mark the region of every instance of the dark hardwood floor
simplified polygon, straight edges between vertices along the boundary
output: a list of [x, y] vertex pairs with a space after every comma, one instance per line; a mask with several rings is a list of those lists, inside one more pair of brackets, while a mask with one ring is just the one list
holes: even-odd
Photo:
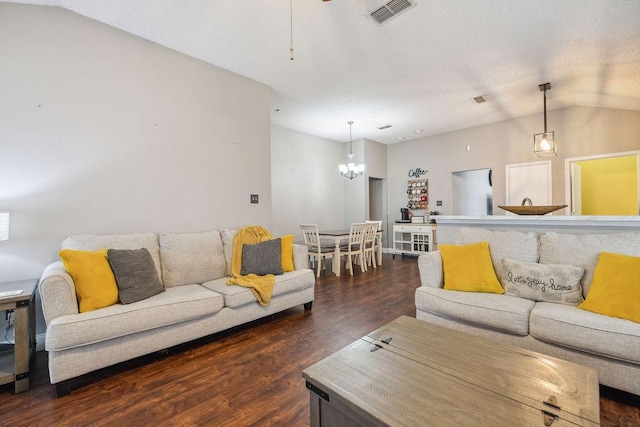
[[[356, 270], [353, 278], [348, 275], [337, 278], [327, 271], [316, 283], [316, 296], [312, 311], [306, 312], [300, 307], [171, 350], [165, 353], [148, 356], [85, 376], [86, 385], [61, 398], [56, 398], [54, 387], [48, 383], [46, 352], [39, 352], [32, 364], [30, 391], [16, 395], [12, 393], [12, 385], [0, 386], [0, 426], [145, 426], [149, 425], [282, 426], [304, 426], [309, 424], [308, 394], [301, 376], [302, 370], [371, 331], [404, 314], [415, 316], [414, 289], [420, 285], [416, 258], [385, 256], [383, 266], [363, 274]], [[602, 387], [601, 392], [601, 421], [603, 426], [640, 426], [640, 397]]]

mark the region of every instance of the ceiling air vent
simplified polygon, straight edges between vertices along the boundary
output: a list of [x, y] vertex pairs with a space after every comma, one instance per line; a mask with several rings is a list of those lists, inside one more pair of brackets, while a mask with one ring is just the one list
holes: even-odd
[[484, 96], [478, 96], [473, 98], [473, 100], [478, 104], [484, 103], [488, 101], [487, 100]]
[[416, 5], [414, 2], [407, 0], [391, 0], [375, 10], [369, 14], [378, 24], [382, 24], [401, 13], [412, 7]]
[[388, 124], [386, 125], [384, 125], [377, 128], [377, 129], [382, 130], [387, 129], [392, 127], [392, 125]]

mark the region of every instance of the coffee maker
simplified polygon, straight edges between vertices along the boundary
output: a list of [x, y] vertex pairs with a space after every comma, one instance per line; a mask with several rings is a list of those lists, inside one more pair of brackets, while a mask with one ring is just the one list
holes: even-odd
[[402, 208], [400, 209], [401, 213], [401, 221], [404, 222], [410, 222], [410, 218], [409, 209], [407, 208]]

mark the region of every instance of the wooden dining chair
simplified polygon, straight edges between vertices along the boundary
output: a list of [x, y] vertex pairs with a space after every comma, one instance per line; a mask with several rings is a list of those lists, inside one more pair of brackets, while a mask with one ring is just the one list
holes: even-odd
[[367, 270], [369, 265], [371, 265], [375, 268], [377, 268], [376, 263], [376, 247], [375, 243], [377, 236], [378, 224], [374, 222], [366, 222], [366, 224], [363, 241], [363, 254], [365, 262], [365, 270]]
[[317, 224], [299, 224], [303, 235], [304, 243], [307, 246], [309, 259], [312, 266], [317, 265], [317, 277], [320, 277], [320, 271], [324, 268], [322, 260], [326, 259], [327, 255], [333, 255], [336, 246], [323, 245], [319, 236]]
[[345, 257], [346, 266], [349, 270], [351, 276], [353, 276], [353, 261], [359, 262], [362, 272], [366, 272], [366, 264], [364, 261], [364, 236], [367, 225], [366, 223], [353, 223], [350, 228], [348, 243], [340, 246], [340, 255]]
[[379, 258], [377, 255], [382, 253], [382, 244], [383, 246], [382, 237], [382, 232], [381, 234], [382, 226], [382, 220], [368, 220], [364, 223], [371, 224], [375, 224], [377, 225], [375, 241], [374, 242], [374, 254], [376, 254], [376, 259], [378, 265], [382, 265], [382, 261], [381, 256]]

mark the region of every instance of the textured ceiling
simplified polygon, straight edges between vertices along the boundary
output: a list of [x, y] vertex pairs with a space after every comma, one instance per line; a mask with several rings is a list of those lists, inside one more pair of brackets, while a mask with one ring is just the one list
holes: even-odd
[[[290, 0], [37, 0], [15, 2], [59, 6], [263, 83], [272, 88], [272, 124], [339, 141], [349, 140], [348, 120], [353, 120], [353, 139], [366, 138], [388, 144], [398, 142], [401, 136], [407, 140], [541, 112], [542, 104], [541, 83], [551, 82], [552, 88], [547, 94], [548, 110], [577, 105], [640, 110], [640, 0], [413, 0], [417, 5], [380, 26], [367, 15], [385, 1], [363, 0], [293, 0], [293, 40], [295, 59], [289, 60], [290, 30]], [[471, 98], [483, 94], [489, 102], [477, 105]], [[383, 130], [376, 129], [389, 123], [393, 127]]]

